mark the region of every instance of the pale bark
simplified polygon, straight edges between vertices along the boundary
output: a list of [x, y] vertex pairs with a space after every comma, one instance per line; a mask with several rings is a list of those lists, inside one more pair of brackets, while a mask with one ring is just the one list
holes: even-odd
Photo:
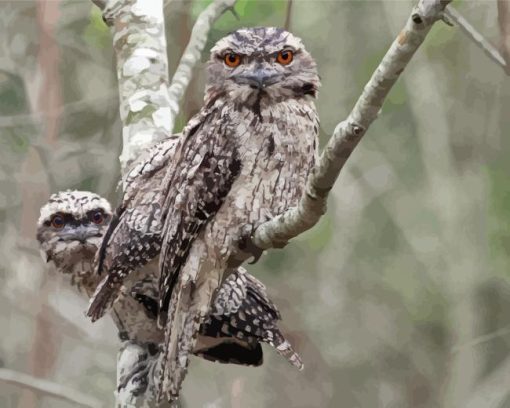
[[326, 211], [327, 197], [345, 163], [371, 124], [376, 118], [387, 95], [416, 51], [422, 43], [435, 22], [443, 18], [444, 9], [451, 0], [420, 0], [412, 12], [406, 24], [391, 46], [366, 86], [356, 104], [347, 119], [338, 124], [326, 147], [322, 153], [319, 162], [308, 180], [305, 193], [297, 206], [276, 217], [272, 220], [261, 225], [253, 234], [252, 241], [258, 248], [265, 249], [273, 247], [282, 247], [291, 239], [314, 226]]
[[170, 123], [170, 101], [168, 91], [168, 65], [166, 49], [166, 42], [162, 0], [109, 0], [104, 2], [94, 2], [100, 6], [104, 4], [103, 19], [112, 27], [113, 43], [117, 61], [117, 72], [120, 100], [120, 114], [123, 125], [123, 149], [119, 158], [123, 173], [131, 162], [137, 158], [144, 149], [158, 140], [170, 134], [172, 130]]
[[100, 401], [96, 399], [64, 386], [26, 374], [3, 368], [0, 368], [0, 382], [14, 385], [38, 394], [49, 396], [71, 402], [76, 405], [85, 407], [98, 408], [105, 406]]
[[213, 22], [227, 10], [232, 8], [236, 0], [216, 0], [201, 13], [194, 25], [189, 43], [181, 59], [170, 85], [168, 75], [168, 65], [162, 0], [154, 0], [147, 2], [140, 0], [110, 0], [93, 2], [102, 8], [105, 21], [112, 26], [113, 41], [117, 62], [117, 75], [119, 84], [120, 106], [120, 113], [123, 126], [123, 149], [120, 160], [123, 173], [131, 162], [137, 158], [142, 151], [155, 142], [172, 133], [176, 117], [179, 112], [179, 103], [191, 80], [193, 68], [199, 60]]

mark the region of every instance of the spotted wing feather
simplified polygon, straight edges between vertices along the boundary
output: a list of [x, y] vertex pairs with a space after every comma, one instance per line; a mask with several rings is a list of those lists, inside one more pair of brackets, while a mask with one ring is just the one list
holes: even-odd
[[[256, 360], [257, 353], [253, 345], [264, 342], [270, 345], [293, 365], [299, 369], [303, 369], [303, 364], [299, 356], [293, 349], [290, 343], [284, 336], [278, 326], [278, 322], [281, 318], [280, 312], [268, 296], [264, 285], [253, 276], [247, 273], [243, 268], [239, 268], [225, 280], [211, 308], [211, 312], [201, 328], [201, 334], [212, 337], [231, 337], [237, 341], [230, 343], [224, 342], [221, 347], [213, 347], [209, 350], [200, 350], [200, 356], [222, 362], [235, 362], [239, 364], [258, 365], [262, 363], [262, 359]], [[228, 349], [232, 351], [232, 355], [227, 354]]]
[[161, 183], [165, 175], [164, 168], [174, 155], [177, 139], [172, 136], [158, 143], [149, 149], [133, 166], [124, 179], [125, 189], [122, 203], [117, 210], [105, 235], [97, 255], [97, 273], [101, 274], [104, 269], [109, 272], [98, 286], [93, 296], [87, 313], [93, 321], [100, 318], [114, 301], [122, 284], [129, 273], [139, 267], [144, 265], [158, 255], [161, 248], [161, 241], [162, 215], [160, 202], [162, 190]]
[[203, 227], [218, 210], [222, 204], [240, 170], [240, 161], [234, 146], [228, 138], [228, 125], [218, 116], [218, 112], [213, 112], [180, 140], [180, 146], [177, 147], [176, 158], [163, 183], [167, 188], [163, 206], [165, 217], [162, 248], [160, 256], [161, 279], [160, 284], [160, 310], [168, 309], [170, 297], [177, 282], [178, 273], [186, 261], [191, 246]]
[[233, 123], [222, 115], [219, 108], [205, 109], [202, 112], [203, 121], [187, 136], [182, 138], [176, 152], [176, 157], [163, 184], [168, 188], [163, 206], [165, 214], [162, 249], [160, 256], [160, 310], [168, 310], [165, 335], [166, 341], [164, 352], [165, 367], [160, 373], [161, 383], [159, 398], [176, 399], [187, 368], [189, 355], [197, 339], [199, 328], [205, 318], [203, 302], [208, 302], [204, 297], [197, 302], [194, 283], [181, 278], [180, 272], [185, 264], [191, 247], [201, 230], [221, 206], [241, 168], [241, 164], [235, 145], [229, 137]]

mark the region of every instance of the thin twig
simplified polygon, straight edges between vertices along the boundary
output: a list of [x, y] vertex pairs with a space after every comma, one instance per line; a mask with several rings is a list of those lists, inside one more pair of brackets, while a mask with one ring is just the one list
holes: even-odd
[[38, 378], [12, 370], [4, 368], [0, 368], [0, 382], [11, 384], [25, 389], [29, 389], [37, 393], [69, 401], [84, 407], [95, 408], [100, 408], [104, 406], [99, 400], [62, 385], [49, 381]]
[[500, 337], [510, 335], [510, 327], [506, 327], [502, 328], [493, 332], [483, 335], [477, 337], [467, 343], [452, 347], [451, 353], [457, 353], [466, 349], [480, 345], [493, 340]]
[[510, 13], [510, 0], [497, 0], [498, 12], [498, 21], [500, 32], [500, 44], [502, 55], [506, 63], [506, 72], [510, 75]]
[[376, 118], [387, 95], [416, 51], [422, 43], [434, 23], [442, 18], [444, 9], [451, 0], [420, 0], [412, 12], [405, 26], [391, 46], [363, 91], [355, 106], [346, 120], [338, 124], [334, 132], [322, 154], [316, 167], [307, 181], [306, 189], [297, 207], [292, 208], [257, 228], [252, 238], [254, 244], [261, 249], [284, 246], [288, 241], [314, 226], [325, 212], [327, 199], [329, 193], [347, 160], [371, 124]]
[[232, 10], [236, 0], [216, 0], [211, 3], [198, 17], [193, 27], [190, 39], [172, 79], [169, 89], [170, 105], [170, 128], [173, 129], [176, 118], [179, 112], [179, 104], [191, 80], [194, 68], [201, 57], [202, 52], [206, 44], [209, 33], [215, 21], [228, 10]]
[[462, 404], [463, 408], [478, 408], [482, 407], [486, 408], [491, 407], [502, 407], [507, 400], [509, 392], [508, 391], [508, 379], [510, 376], [510, 358], [508, 357], [501, 361], [492, 372], [480, 379], [480, 381], [474, 388], [471, 394]]
[[459, 26], [459, 27], [477, 46], [481, 48], [488, 57], [502, 67], [506, 73], [507, 65], [503, 57], [494, 45], [493, 45], [469, 23], [457, 10], [451, 6], [446, 7], [444, 14], [447, 18]]
[[293, 0], [287, 0], [287, 4], [285, 20], [284, 25], [285, 30], [289, 31], [290, 29], [292, 16], [292, 12]]

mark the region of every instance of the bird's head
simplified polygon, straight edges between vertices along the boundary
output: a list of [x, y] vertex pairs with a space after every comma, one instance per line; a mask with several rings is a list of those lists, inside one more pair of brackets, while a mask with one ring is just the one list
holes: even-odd
[[53, 194], [48, 201], [41, 209], [37, 227], [37, 238], [40, 244], [43, 257], [47, 262], [54, 261], [59, 268], [76, 261], [93, 261], [112, 216], [111, 207], [107, 200], [92, 192], [80, 191], [66, 191]]
[[301, 40], [284, 29], [268, 27], [240, 29], [219, 40], [212, 49], [208, 67], [208, 76], [205, 99], [208, 104], [219, 96], [223, 96], [238, 104], [249, 104], [263, 101], [272, 102], [277, 102], [290, 98], [316, 97], [320, 82], [315, 61], [306, 50]]

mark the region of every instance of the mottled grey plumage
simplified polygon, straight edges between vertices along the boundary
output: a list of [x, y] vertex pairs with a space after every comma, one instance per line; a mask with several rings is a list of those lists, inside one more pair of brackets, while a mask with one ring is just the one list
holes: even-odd
[[[86, 191], [66, 191], [53, 194], [45, 205], [41, 209], [41, 213], [38, 223], [37, 238], [40, 243], [43, 258], [54, 263], [58, 271], [71, 277], [71, 283], [76, 286], [89, 297], [93, 294], [100, 279], [95, 272], [94, 259], [112, 217], [111, 207], [107, 200], [96, 194]], [[129, 339], [142, 343], [159, 343], [164, 339], [164, 334], [150, 318], [148, 310], [124, 287], [112, 311], [111, 315], [119, 331], [119, 336], [123, 339]], [[144, 278], [156, 282], [159, 274], [157, 268], [146, 268], [144, 272]], [[62, 225], [51, 225], [56, 216], [63, 220]], [[136, 275], [131, 278], [136, 279]]]
[[[175, 158], [164, 169], [164, 177], [153, 184], [149, 170], [146, 184], [136, 186], [143, 194], [154, 193], [149, 212], [139, 209], [133, 197], [125, 200], [119, 212], [119, 225], [123, 222], [123, 213], [136, 212], [136, 226], [130, 226], [138, 235], [130, 241], [120, 235], [121, 227], [115, 229], [103, 248], [104, 264], [109, 272], [89, 308], [89, 316], [98, 319], [115, 297], [121, 283], [131, 271], [152, 259], [161, 247], [160, 260], [161, 279], [160, 309], [168, 311], [166, 322], [166, 363], [161, 366], [161, 393], [169, 400], [176, 400], [188, 363], [188, 356], [194, 347], [200, 326], [208, 316], [211, 300], [221, 283], [232, 271], [232, 265], [241, 263], [252, 255], [239, 245], [257, 226], [297, 204], [315, 161], [319, 123], [313, 101], [319, 86], [316, 64], [299, 39], [284, 30], [272, 28], [240, 29], [220, 40], [211, 51], [204, 107], [186, 126], [175, 147]], [[150, 155], [146, 162], [149, 167], [153, 167]], [[158, 241], [154, 236], [162, 236], [164, 241]], [[118, 250], [111, 249], [118, 244]]]
[[[199, 339], [193, 353], [206, 359], [226, 363], [257, 365], [262, 364], [262, 353], [259, 342], [267, 342], [299, 368], [303, 367], [301, 361], [289, 345], [289, 354], [282, 353], [279, 348], [288, 344], [277, 326], [280, 316], [276, 308], [267, 296], [265, 287], [240, 267], [221, 287], [208, 320], [201, 326]], [[101, 279], [95, 272], [93, 265], [95, 256], [112, 217], [110, 205], [107, 200], [94, 193], [85, 191], [67, 191], [53, 194], [47, 204], [42, 207], [38, 226], [37, 235], [45, 260], [54, 262], [59, 272], [71, 276], [71, 282], [90, 297]], [[164, 331], [157, 327], [156, 318], [158, 313], [157, 300], [159, 296], [159, 270], [154, 263], [148, 265], [132, 277], [133, 285], [129, 288], [124, 287], [112, 310], [112, 316], [124, 340], [128, 339], [140, 343], [160, 343], [164, 338]], [[258, 330], [250, 334], [243, 334], [243, 322], [247, 320], [244, 315], [250, 316], [253, 309], [260, 322]], [[51, 224], [55, 216], [61, 216], [65, 223], [56, 227]], [[279, 338], [280, 342], [274, 342], [274, 338]], [[99, 213], [101, 217], [94, 219]]]

